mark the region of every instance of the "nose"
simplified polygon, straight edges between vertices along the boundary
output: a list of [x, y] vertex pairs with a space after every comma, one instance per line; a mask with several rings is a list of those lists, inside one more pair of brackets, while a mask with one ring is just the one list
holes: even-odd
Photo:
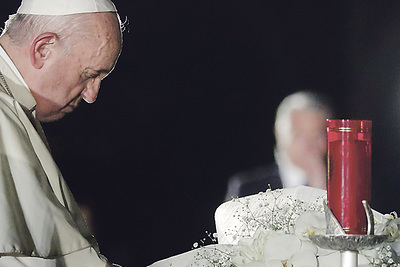
[[102, 79], [96, 78], [87, 83], [86, 87], [82, 92], [81, 94], [84, 101], [90, 104], [95, 102], [99, 91], [101, 80]]

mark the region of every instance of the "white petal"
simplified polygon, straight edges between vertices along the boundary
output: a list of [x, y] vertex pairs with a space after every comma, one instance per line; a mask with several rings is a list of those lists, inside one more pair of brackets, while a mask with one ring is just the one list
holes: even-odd
[[292, 263], [294, 267], [317, 267], [318, 265], [317, 258], [316, 260], [316, 255], [310, 251], [301, 251], [294, 253], [290, 260], [290, 263]]
[[283, 265], [281, 261], [277, 260], [269, 260], [271, 261], [267, 261], [265, 264], [266, 267], [283, 267]]
[[243, 238], [238, 241], [238, 245], [243, 246], [251, 246], [252, 242], [253, 244], [254, 239], [252, 238]]
[[267, 265], [265, 263], [261, 262], [253, 262], [249, 263], [243, 266], [244, 267], [266, 267]]
[[359, 260], [360, 258], [360, 256], [365, 257], [373, 258], [377, 258], [378, 256], [378, 251], [376, 249], [372, 249], [370, 250], [364, 250], [360, 251], [359, 256]]
[[370, 266], [371, 266], [369, 261], [365, 255], [359, 254], [358, 257], [358, 266], [360, 267], [367, 266], [365, 267]]
[[287, 260], [296, 252], [301, 248], [301, 241], [294, 235], [285, 234], [279, 236], [273, 237], [267, 240], [264, 250], [264, 256], [266, 260], [271, 260], [275, 259], [280, 260]]
[[311, 211], [310, 211], [303, 213], [297, 220], [295, 224], [295, 234], [300, 238], [304, 238], [308, 233], [321, 234], [325, 234], [326, 230], [326, 221], [325, 216], [323, 213]]
[[312, 243], [308, 241], [301, 241], [301, 251], [309, 251], [315, 254], [317, 254], [318, 250], [318, 247]]
[[328, 249], [324, 249], [324, 248], [317, 247], [318, 251], [317, 254], [320, 256], [327, 256], [336, 252], [338, 251]]
[[324, 267], [336, 267], [340, 266], [340, 252], [338, 251], [334, 251], [336, 252], [332, 253], [322, 256], [321, 255], [318, 259], [319, 266]]

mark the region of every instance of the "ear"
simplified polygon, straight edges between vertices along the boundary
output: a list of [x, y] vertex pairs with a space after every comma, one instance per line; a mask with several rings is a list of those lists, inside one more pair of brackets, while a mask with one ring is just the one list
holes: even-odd
[[45, 33], [41, 34], [35, 38], [31, 44], [30, 49], [30, 59], [31, 63], [34, 68], [38, 69], [42, 68], [45, 63], [46, 60], [48, 59], [52, 52], [56, 47], [58, 43], [58, 38], [57, 34], [48, 32], [50, 33]]

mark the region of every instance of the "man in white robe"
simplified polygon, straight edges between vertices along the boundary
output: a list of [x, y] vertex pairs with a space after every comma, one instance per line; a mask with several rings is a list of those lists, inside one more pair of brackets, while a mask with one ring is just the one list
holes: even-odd
[[66, 114], [73, 111], [83, 98], [88, 104], [95, 101], [101, 81], [114, 67], [121, 50], [122, 42], [121, 23], [113, 3], [108, 0], [23, 0], [17, 14], [10, 16], [0, 40], [0, 267], [43, 267], [59, 267], [63, 266], [84, 267], [112, 266], [100, 253], [95, 239], [88, 229], [77, 204], [67, 186], [48, 149], [47, 142], [39, 121], [51, 121], [62, 118]]

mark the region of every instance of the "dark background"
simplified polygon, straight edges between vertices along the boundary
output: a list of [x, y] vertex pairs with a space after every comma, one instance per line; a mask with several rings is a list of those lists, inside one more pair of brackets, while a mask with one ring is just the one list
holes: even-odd
[[[104, 81], [97, 102], [91, 105], [84, 104], [73, 114], [58, 122], [44, 125], [56, 160], [78, 201], [89, 205], [94, 213], [96, 235], [103, 253], [111, 260], [126, 266], [145, 266], [164, 258], [190, 250], [193, 243], [206, 236], [205, 231], [215, 231], [213, 214], [224, 198], [227, 179], [236, 172], [272, 161], [274, 141], [272, 126], [277, 106], [284, 97], [296, 91], [306, 89], [321, 92], [331, 98], [338, 118], [373, 119], [373, 208], [384, 213], [400, 209], [399, 197], [400, 149], [398, 142], [400, 134], [399, 80], [400, 52], [400, 1], [358, 0], [338, 1], [206, 0], [197, 1], [189, 0], [114, 0], [122, 18], [128, 18], [124, 41], [124, 49], [114, 72]], [[2, 4], [0, 14], [3, 21], [18, 8], [19, 1], [7, 1]]]

